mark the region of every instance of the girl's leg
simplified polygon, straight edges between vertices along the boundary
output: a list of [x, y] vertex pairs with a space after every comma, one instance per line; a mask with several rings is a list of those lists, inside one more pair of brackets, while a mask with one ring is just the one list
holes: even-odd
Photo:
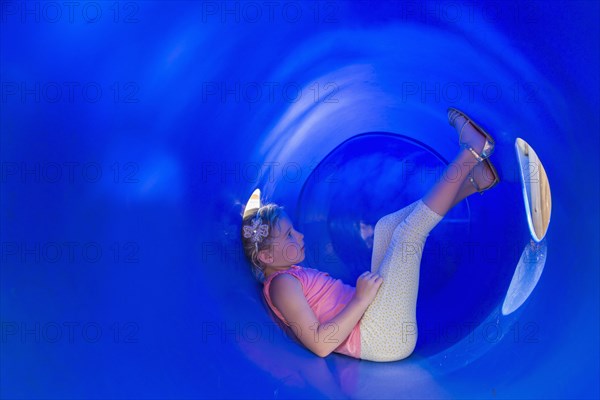
[[376, 273], [378, 270], [384, 258], [391, 241], [394, 230], [414, 209], [418, 202], [418, 200], [411, 204], [393, 213], [385, 215], [385, 216], [379, 219], [374, 228], [374, 241], [371, 262], [371, 272]]
[[[378, 220], [374, 229], [374, 242], [371, 261], [371, 272], [377, 272], [383, 260], [390, 243], [395, 228], [412, 212], [418, 201], [416, 201], [393, 213], [386, 215]], [[491, 173], [485, 174], [484, 168], [484, 164], [481, 163], [476, 165], [472, 171], [474, 178], [480, 187], [484, 187], [491, 183], [492, 179]], [[476, 192], [475, 188], [469, 180], [465, 179], [459, 189], [458, 192], [453, 200], [450, 208], [452, 208], [463, 199]], [[456, 166], [451, 169], [457, 170]]]
[[[366, 311], [361, 320], [361, 358], [376, 361], [395, 361], [408, 357], [413, 351], [417, 341], [416, 306], [418, 290], [420, 266], [423, 248], [430, 231], [438, 224], [446, 213], [456, 204], [456, 200], [468, 193], [463, 185], [469, 173], [476, 164], [472, 154], [463, 149], [446, 169], [441, 180], [437, 182], [424, 198], [410, 205], [412, 209], [394, 230], [388, 247], [378, 271], [383, 278], [383, 283], [374, 301]], [[481, 138], [481, 147], [472, 146], [480, 151], [483, 146], [483, 137], [477, 133]]]
[[412, 211], [395, 229], [392, 235], [391, 241], [378, 272], [384, 279], [376, 297], [364, 314], [360, 322], [361, 342], [361, 358], [374, 361], [395, 361], [408, 357], [413, 351], [417, 341], [416, 306], [418, 290], [420, 265], [423, 248], [430, 231], [441, 221], [443, 217], [430, 209], [422, 200], [418, 200]]
[[[450, 209], [460, 201], [476, 191], [475, 188], [469, 180], [463, 178], [467, 176], [470, 169], [474, 164], [468, 157], [464, 157], [469, 171], [457, 173], [458, 169], [462, 170], [459, 163], [463, 161], [462, 152], [454, 162], [447, 167], [440, 182], [428, 193], [431, 202], [437, 203], [438, 210], [442, 210], [440, 204], [445, 204]], [[392, 235], [395, 229], [414, 209], [418, 202], [416, 201], [411, 204], [393, 213], [386, 215], [377, 221], [374, 231], [374, 242], [371, 261], [371, 272], [377, 272], [383, 260], [391, 241]], [[481, 187], [486, 186], [481, 180], [476, 170], [481, 169], [483, 164], [477, 164], [473, 171], [477, 181]], [[435, 196], [440, 196], [442, 199], [436, 199]], [[466, 155], [474, 159], [470, 153]], [[451, 172], [455, 176], [448, 176]], [[443, 216], [438, 211], [434, 210], [437, 213]], [[446, 185], [443, 181], [448, 181]], [[445, 186], [440, 189], [439, 186]], [[425, 202], [425, 196], [422, 200]], [[429, 204], [427, 205], [433, 210]]]
[[[493, 182], [494, 178], [493, 174], [491, 170], [487, 168], [485, 163], [479, 163], [473, 168], [472, 173], [473, 177], [477, 184], [480, 188], [489, 186]], [[452, 208], [461, 201], [472, 194], [476, 192], [474, 185], [467, 178], [463, 183], [456, 197], [455, 198], [451, 207]]]
[[449, 166], [445, 170], [442, 177], [424, 197], [422, 200], [431, 210], [443, 217], [455, 204], [455, 199], [458, 197], [464, 182], [470, 183], [467, 178], [468, 175], [475, 166], [477, 164], [472, 154], [467, 150], [463, 149]]
[[[452, 165], [446, 169], [443, 179], [448, 180], [463, 180], [458, 189], [450, 188], [448, 196], [452, 196], [452, 193], [456, 193], [450, 204], [448, 210], [470, 195], [477, 191], [471, 182], [466, 177], [470, 171], [479, 187], [486, 187], [492, 182], [493, 178], [491, 172], [486, 168], [484, 163], [474, 164], [474, 158], [470, 161], [467, 156], [467, 168], [462, 168], [458, 156]], [[382, 217], [377, 223], [374, 230], [374, 245], [372, 253], [371, 266], [371, 272], [377, 272], [391, 241], [392, 234], [397, 225], [404, 220], [414, 208], [417, 202], [415, 202], [395, 212]], [[473, 130], [472, 126], [469, 125], [465, 127], [465, 138], [472, 140], [468, 143], [474, 143], [477, 150], [481, 149], [483, 145], [483, 137], [477, 132]], [[462, 118], [458, 118], [457, 126], [462, 126]], [[436, 192], [445, 192], [445, 190], [439, 190]], [[476, 165], [471, 169], [471, 164]]]
[[[423, 202], [432, 210], [438, 214], [443, 216], [459, 201], [470, 192], [460, 193], [464, 182], [470, 183], [467, 177], [477, 164], [476, 160], [468, 150], [463, 149], [455, 159], [446, 169], [442, 177], [424, 197]], [[485, 137], [469, 123], [464, 126], [463, 135], [464, 142], [470, 144], [480, 154], [485, 144]], [[466, 121], [464, 117], [458, 117], [455, 122], [455, 127], [462, 127], [464, 122]]]

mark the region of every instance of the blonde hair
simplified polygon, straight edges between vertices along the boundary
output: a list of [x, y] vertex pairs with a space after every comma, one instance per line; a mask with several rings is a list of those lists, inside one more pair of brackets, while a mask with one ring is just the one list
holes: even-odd
[[[258, 258], [258, 253], [263, 250], [268, 249], [271, 243], [273, 229], [277, 224], [284, 211], [284, 207], [273, 203], [269, 203], [258, 208], [248, 211], [244, 217], [242, 223], [241, 236], [244, 253], [251, 264], [253, 274], [259, 282], [264, 282], [265, 278], [264, 273], [264, 267]], [[268, 225], [268, 236], [258, 242], [253, 241], [252, 238], [245, 237], [243, 227], [246, 226], [251, 226], [253, 221], [258, 216], [263, 221], [260, 223]]]

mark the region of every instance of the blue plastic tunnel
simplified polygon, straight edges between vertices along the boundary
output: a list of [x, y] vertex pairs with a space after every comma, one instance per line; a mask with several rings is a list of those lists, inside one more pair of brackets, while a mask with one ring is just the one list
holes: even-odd
[[[64, 2], [2, 1], [0, 10], [1, 138], [0, 398], [599, 398], [599, 136], [599, 2], [587, 1], [520, 2], [394, 1], [321, 1], [190, 1]], [[295, 342], [272, 318], [241, 250], [240, 231], [244, 204], [257, 187], [264, 199], [283, 205], [307, 243], [304, 267], [317, 268], [354, 285], [359, 274], [369, 268], [376, 220], [423, 196], [458, 150], [457, 134], [445, 117], [448, 106], [463, 109], [488, 129], [498, 143], [492, 159], [503, 180], [495, 189], [460, 202], [431, 233], [423, 255], [417, 308], [418, 342], [411, 357], [392, 363], [373, 363], [335, 354], [321, 359]], [[515, 148], [515, 139], [522, 138], [536, 151], [547, 173], [552, 195], [552, 215], [545, 239], [532, 245]]]

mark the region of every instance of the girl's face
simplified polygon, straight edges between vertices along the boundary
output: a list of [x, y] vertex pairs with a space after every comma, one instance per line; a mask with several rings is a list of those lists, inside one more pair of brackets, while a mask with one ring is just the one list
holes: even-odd
[[287, 214], [283, 213], [279, 219], [277, 224], [272, 228], [271, 243], [270, 249], [266, 250], [262, 250], [259, 254], [259, 258], [265, 266], [265, 275], [269, 275], [277, 270], [287, 269], [292, 265], [299, 263], [304, 260], [305, 256], [303, 239], [304, 235], [294, 229], [293, 225]]

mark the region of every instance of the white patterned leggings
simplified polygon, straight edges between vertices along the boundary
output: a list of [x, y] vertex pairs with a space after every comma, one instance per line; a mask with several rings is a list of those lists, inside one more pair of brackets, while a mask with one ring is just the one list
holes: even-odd
[[396, 361], [408, 357], [414, 350], [417, 340], [416, 308], [419, 283], [420, 264], [424, 245], [430, 231], [444, 218], [433, 211], [420, 199], [406, 207], [383, 217], [378, 221], [375, 227], [371, 271], [379, 273], [383, 278], [383, 282], [374, 301], [365, 312], [360, 322], [361, 344], [361, 359], [376, 361]]

